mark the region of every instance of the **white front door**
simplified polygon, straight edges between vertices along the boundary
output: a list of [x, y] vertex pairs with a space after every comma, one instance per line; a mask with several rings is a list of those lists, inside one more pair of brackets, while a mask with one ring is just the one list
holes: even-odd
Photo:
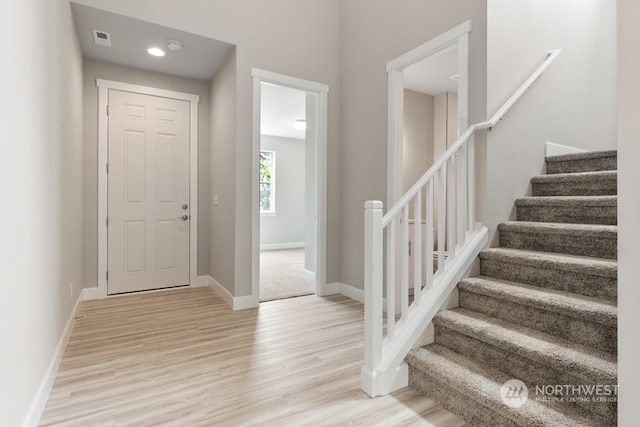
[[108, 147], [108, 295], [169, 287], [189, 284], [189, 155], [190, 109], [189, 102], [116, 90], [109, 90]]

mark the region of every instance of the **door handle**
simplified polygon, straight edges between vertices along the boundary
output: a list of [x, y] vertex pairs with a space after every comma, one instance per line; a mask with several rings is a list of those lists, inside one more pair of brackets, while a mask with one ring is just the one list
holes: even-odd
[[184, 221], [187, 221], [189, 218], [190, 217], [186, 214], [183, 215], [178, 218], [182, 220]]

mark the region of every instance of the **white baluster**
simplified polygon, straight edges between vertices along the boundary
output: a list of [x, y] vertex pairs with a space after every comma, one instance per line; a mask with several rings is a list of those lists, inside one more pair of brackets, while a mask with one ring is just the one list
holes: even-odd
[[447, 212], [446, 216], [447, 230], [447, 249], [451, 260], [455, 257], [456, 243], [456, 217], [455, 178], [454, 157], [452, 156], [447, 163], [447, 197], [446, 195], [447, 203]]
[[402, 215], [402, 233], [401, 240], [402, 238], [401, 249], [401, 277], [399, 289], [400, 295], [399, 302], [400, 300], [400, 309], [401, 317], [405, 318], [408, 305], [408, 291], [409, 247], [409, 238], [408, 216], [409, 206], [407, 205], [403, 208]]
[[414, 203], [414, 232], [412, 249], [413, 253], [414, 267], [414, 281], [413, 285], [414, 293], [414, 301], [420, 299], [422, 280], [422, 263], [423, 265], [422, 256], [422, 190], [417, 193]]
[[365, 252], [365, 270], [364, 274], [365, 296], [365, 351], [364, 364], [365, 370], [372, 373], [379, 364], [382, 357], [383, 333], [383, 268], [383, 254], [382, 201], [366, 201], [365, 206], [365, 234], [364, 238]]
[[431, 288], [433, 280], [433, 256], [434, 238], [433, 234], [434, 214], [435, 216], [433, 201], [433, 178], [427, 183], [426, 192], [426, 206], [425, 210], [426, 218], [426, 240], [425, 263], [424, 267], [426, 271], [425, 291]]

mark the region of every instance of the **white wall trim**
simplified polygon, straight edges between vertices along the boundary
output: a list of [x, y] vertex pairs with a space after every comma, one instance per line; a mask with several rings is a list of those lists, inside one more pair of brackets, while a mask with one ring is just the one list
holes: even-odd
[[278, 250], [283, 249], [292, 249], [305, 248], [305, 242], [287, 242], [285, 243], [263, 244], [260, 245], [260, 251]]
[[262, 81], [269, 82], [281, 85], [285, 85], [290, 87], [313, 92], [329, 92], [329, 86], [327, 85], [307, 80], [268, 71], [256, 68], [252, 68], [252, 77], [258, 78]]
[[229, 291], [216, 280], [210, 276], [206, 276], [209, 282], [209, 286], [222, 298], [229, 307], [233, 308], [233, 301], [234, 297]]
[[315, 272], [305, 269], [304, 272], [304, 276], [305, 280], [309, 280], [310, 281], [315, 282], [316, 275]]
[[545, 157], [552, 156], [570, 154], [576, 153], [585, 152], [585, 150], [568, 146], [557, 144], [550, 142], [545, 142]]
[[84, 296], [84, 289], [78, 296], [55, 349], [45, 374], [22, 425], [24, 427], [36, 427], [38, 426], [51, 392], [54, 383], [66, 348], [73, 328], [78, 307]]
[[251, 73], [253, 80], [253, 130], [252, 153], [253, 158], [252, 167], [252, 213], [251, 232], [252, 236], [251, 287], [251, 295], [246, 297], [239, 297], [238, 307], [252, 308], [259, 305], [259, 272], [260, 228], [258, 170], [260, 143], [260, 123], [261, 85], [262, 81], [290, 87], [317, 94], [318, 98], [317, 119], [316, 170], [316, 216], [317, 220], [316, 229], [316, 295], [326, 295], [326, 250], [327, 228], [327, 148], [328, 100], [329, 86], [319, 83], [259, 69], [253, 68]]
[[433, 39], [417, 47], [395, 59], [387, 63], [387, 73], [393, 69], [401, 69], [432, 55], [445, 48], [453, 45], [457, 42], [459, 38], [471, 32], [471, 21], [469, 20], [453, 28]]
[[235, 297], [223, 286], [216, 280], [210, 276], [200, 276], [199, 279], [203, 281], [207, 280], [208, 284], [226, 303], [233, 311], [248, 309], [258, 307], [255, 303], [252, 295]]
[[96, 83], [98, 87], [104, 87], [115, 90], [131, 92], [135, 93], [168, 98], [181, 100], [198, 103], [200, 98], [198, 95], [181, 92], [162, 89], [158, 88], [139, 85], [103, 79], [96, 79]]
[[108, 286], [106, 275], [108, 266], [107, 249], [107, 231], [106, 222], [108, 210], [108, 200], [107, 195], [108, 177], [106, 171], [106, 166], [108, 159], [108, 120], [107, 111], [109, 90], [117, 90], [168, 98], [190, 102], [190, 139], [189, 143], [190, 155], [189, 197], [190, 213], [190, 246], [189, 277], [191, 285], [197, 284], [198, 212], [198, 112], [199, 96], [192, 94], [102, 79], [96, 79], [96, 84], [98, 88], [98, 225], [98, 298], [106, 298], [108, 294]]
[[[327, 287], [333, 290], [332, 294], [339, 294], [364, 304], [365, 294], [363, 290], [350, 285], [339, 282], [333, 282], [335, 283], [328, 284]], [[386, 311], [387, 307], [387, 302], [386, 298], [383, 298], [383, 310]]]
[[363, 290], [343, 283], [335, 283], [338, 287], [339, 293], [340, 294], [364, 304], [365, 295]]
[[206, 275], [207, 276], [198, 276], [196, 284], [192, 287], [210, 287], [213, 280], [210, 276]]
[[94, 300], [99, 298], [99, 294], [98, 289], [97, 287], [91, 287], [87, 288], [82, 289], [82, 300], [85, 301]]

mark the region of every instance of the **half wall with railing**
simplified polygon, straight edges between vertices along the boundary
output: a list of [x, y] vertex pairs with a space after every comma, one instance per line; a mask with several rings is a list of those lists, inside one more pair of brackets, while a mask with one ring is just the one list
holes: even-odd
[[369, 396], [385, 395], [408, 384], [408, 372], [403, 359], [419, 339], [435, 315], [447, 301], [455, 287], [469, 269], [487, 241], [488, 229], [476, 221], [475, 204], [475, 147], [474, 138], [477, 131], [494, 127], [507, 112], [541, 75], [561, 51], [551, 50], [546, 59], [522, 85], [489, 120], [469, 126], [457, 140], [387, 213], [383, 215], [383, 204], [379, 201], [366, 201], [365, 206], [365, 272], [365, 346], [364, 365], [361, 371], [361, 387]]

